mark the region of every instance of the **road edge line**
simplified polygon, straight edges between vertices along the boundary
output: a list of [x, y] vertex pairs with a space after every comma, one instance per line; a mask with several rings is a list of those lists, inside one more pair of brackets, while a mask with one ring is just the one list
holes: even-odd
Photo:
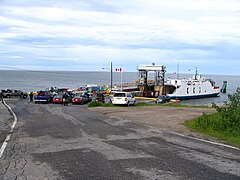
[[240, 151], [240, 148], [235, 147], [230, 145], [225, 144], [212, 141], [202, 139], [194, 137], [189, 136], [182, 134], [174, 132], [170, 132], [173, 134], [183, 137], [199, 141], [211, 144], [220, 146], [236, 150]]
[[1, 158], [4, 152], [6, 147], [7, 147], [7, 144], [11, 137], [11, 135], [17, 123], [17, 117], [16, 115], [8, 104], [5, 104], [7, 103], [3, 100], [5, 99], [2, 99], [2, 102], [10, 112], [13, 116], [14, 117], [14, 121], [11, 127], [11, 129], [2, 145], [0, 149], [0, 158]]

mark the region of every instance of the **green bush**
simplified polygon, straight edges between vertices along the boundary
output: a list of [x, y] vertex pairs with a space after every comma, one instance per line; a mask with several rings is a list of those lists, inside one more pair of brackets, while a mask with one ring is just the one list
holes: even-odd
[[226, 103], [222, 106], [219, 106], [213, 103], [213, 107], [216, 109], [216, 113], [210, 114], [203, 114], [202, 116], [195, 119], [191, 121], [186, 121], [185, 125], [200, 132], [207, 134], [226, 140], [230, 143], [233, 144], [240, 145], [240, 88], [237, 88], [236, 93], [232, 94], [233, 95], [228, 95], [228, 102], [224, 102]]
[[240, 88], [237, 88], [236, 93], [232, 94], [233, 95], [228, 95], [228, 100], [230, 100], [223, 105], [225, 106], [218, 106], [215, 104], [212, 106], [216, 109], [220, 116], [218, 129], [219, 128], [221, 130], [228, 130], [240, 132]]

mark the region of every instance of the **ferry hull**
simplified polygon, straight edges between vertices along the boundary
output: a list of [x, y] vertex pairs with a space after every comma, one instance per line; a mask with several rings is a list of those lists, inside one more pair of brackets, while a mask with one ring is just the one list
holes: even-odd
[[173, 99], [186, 100], [193, 99], [208, 98], [212, 97], [216, 97], [220, 94], [218, 93], [213, 93], [211, 94], [207, 94], [195, 95], [181, 96], [175, 96], [169, 95], [170, 98]]

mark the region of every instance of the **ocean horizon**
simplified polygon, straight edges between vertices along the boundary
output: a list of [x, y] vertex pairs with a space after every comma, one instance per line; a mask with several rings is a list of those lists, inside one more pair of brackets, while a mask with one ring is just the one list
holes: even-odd
[[[0, 70], [0, 89], [19, 89], [25, 92], [33, 91], [44, 90], [51, 87], [66, 88], [75, 89], [89, 84], [104, 85], [110, 85], [110, 71], [47, 71], [13, 70]], [[209, 104], [213, 102], [218, 103], [222, 103], [227, 100], [227, 94], [231, 94], [235, 92], [238, 86], [240, 88], [240, 76], [228, 75], [202, 75], [208, 79], [213, 79], [216, 83], [217, 86], [222, 87], [223, 81], [227, 81], [228, 82], [226, 94], [220, 94], [220, 96], [216, 98], [210, 98], [193, 100], [183, 101], [185, 102], [195, 104]], [[138, 80], [138, 72], [122, 72], [122, 82], [125, 83], [133, 82]], [[112, 81], [114, 85], [121, 83], [121, 72], [113, 72], [113, 77]], [[179, 79], [185, 78], [189, 78], [193, 76], [193, 74], [179, 74]], [[169, 77], [173, 78], [176, 77], [176, 74], [170, 73], [166, 73], [165, 78]], [[149, 79], [153, 79], [153, 73], [149, 73]]]

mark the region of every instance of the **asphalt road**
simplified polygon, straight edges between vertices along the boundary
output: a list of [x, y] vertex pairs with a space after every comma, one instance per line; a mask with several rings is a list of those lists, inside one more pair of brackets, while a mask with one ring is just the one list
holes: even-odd
[[187, 138], [149, 126], [138, 123], [133, 123], [131, 119], [127, 119], [112, 117], [102, 113], [88, 110], [86, 106], [76, 105], [63, 106], [54, 104], [38, 104], [28, 103], [27, 100], [6, 101], [12, 108], [18, 118], [18, 122], [5, 151], [0, 161], [0, 179], [85, 179], [185, 179], [224, 179], [222, 180], [240, 179], [240, 151]]

